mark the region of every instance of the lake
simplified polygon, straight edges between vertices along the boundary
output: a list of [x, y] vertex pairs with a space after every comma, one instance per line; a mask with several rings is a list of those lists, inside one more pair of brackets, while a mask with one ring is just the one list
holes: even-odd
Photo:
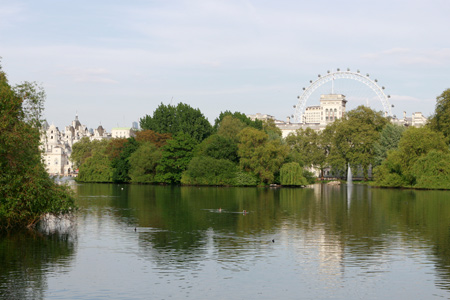
[[435, 299], [450, 298], [450, 192], [378, 189], [362, 185], [346, 186], [314, 185], [303, 189], [285, 188], [233, 188], [100, 184], [74, 184], [78, 208], [72, 229], [47, 233], [39, 232], [17, 232], [0, 236], [0, 299], [7, 299]]

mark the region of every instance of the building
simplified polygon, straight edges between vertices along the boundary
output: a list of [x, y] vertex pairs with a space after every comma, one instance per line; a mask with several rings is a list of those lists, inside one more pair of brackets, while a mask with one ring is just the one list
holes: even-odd
[[73, 145], [85, 137], [89, 138], [91, 140], [97, 140], [106, 139], [111, 137], [101, 125], [96, 130], [90, 130], [80, 122], [77, 115], [70, 125], [66, 126], [64, 131], [62, 132], [53, 124], [49, 126], [47, 122], [44, 124], [41, 135], [41, 142], [42, 158], [49, 174], [52, 175], [73, 176], [76, 172], [70, 158]]
[[[344, 117], [346, 112], [346, 107], [347, 101], [344, 95], [340, 94], [326, 94], [320, 96], [320, 106], [310, 106], [305, 109], [305, 113], [302, 117], [303, 122], [299, 123], [292, 123], [289, 116], [286, 121], [276, 120], [274, 116], [258, 113], [254, 115], [247, 115], [250, 119], [255, 120], [255, 119], [264, 120], [272, 119], [275, 121], [275, 125], [282, 131], [282, 137], [285, 138], [291, 133], [295, 133], [299, 129], [311, 128], [318, 131], [324, 129], [328, 124], [332, 123], [336, 120]], [[391, 122], [398, 125], [420, 127], [426, 124], [427, 118], [420, 112], [413, 113], [411, 117], [407, 117], [405, 111], [403, 119], [399, 119], [395, 117], [391, 118]]]
[[111, 134], [112, 138], [126, 138], [135, 137], [135, 131], [133, 128], [129, 127], [118, 127], [116, 128], [112, 128]]
[[345, 114], [346, 105], [347, 101], [344, 95], [340, 94], [328, 94], [320, 96], [320, 105], [307, 107], [303, 116], [304, 123], [309, 124], [315, 124], [326, 125], [333, 122], [337, 119], [342, 118]]

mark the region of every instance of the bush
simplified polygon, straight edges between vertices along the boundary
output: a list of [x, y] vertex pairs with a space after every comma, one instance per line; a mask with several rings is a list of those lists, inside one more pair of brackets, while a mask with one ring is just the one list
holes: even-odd
[[298, 186], [307, 185], [308, 183], [304, 176], [303, 175], [303, 169], [299, 164], [295, 162], [290, 162], [292, 163], [287, 163], [282, 166], [280, 170], [280, 181], [281, 185], [294, 186]]
[[217, 159], [210, 157], [203, 156], [201, 157], [194, 157], [190, 162], [185, 172], [182, 173], [181, 183], [191, 185], [234, 185], [235, 180], [234, 179], [238, 169], [236, 165], [229, 160], [221, 159]]

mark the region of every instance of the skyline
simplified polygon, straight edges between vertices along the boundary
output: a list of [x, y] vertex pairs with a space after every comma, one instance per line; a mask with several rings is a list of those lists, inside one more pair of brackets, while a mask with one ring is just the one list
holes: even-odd
[[[123, 3], [119, 1], [80, 1], [75, 4], [57, 1], [0, 1], [0, 48], [1, 64], [12, 86], [23, 81], [35, 81], [42, 84], [47, 94], [44, 115], [49, 124], [53, 123], [61, 129], [72, 121], [77, 113], [81, 122], [91, 128], [101, 125], [109, 131], [114, 127], [129, 126], [147, 114], [152, 114], [160, 103], [175, 105], [182, 102], [200, 110], [212, 124], [221, 111], [229, 110], [252, 114], [260, 113], [272, 115], [281, 120], [294, 113], [293, 105], [297, 104], [297, 98], [308, 83], [329, 70], [343, 69], [360, 70], [379, 80], [391, 96], [390, 101], [394, 106], [393, 113], [399, 117], [406, 111], [408, 116], [418, 110], [428, 117], [434, 110], [437, 96], [450, 87], [447, 72], [450, 68], [450, 42], [446, 37], [446, 29], [450, 24], [446, 14], [450, 7], [449, 1], [320, 1], [302, 3], [291, 1], [167, 1]], [[318, 99], [309, 99], [307, 106], [318, 104]], [[355, 108], [349, 100], [348, 109]]]

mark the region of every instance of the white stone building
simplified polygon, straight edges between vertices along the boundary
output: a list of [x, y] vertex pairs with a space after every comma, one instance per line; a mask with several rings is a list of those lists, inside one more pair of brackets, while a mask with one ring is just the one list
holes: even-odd
[[135, 137], [135, 131], [133, 128], [129, 127], [118, 127], [116, 128], [112, 128], [111, 134], [112, 138], [126, 138]]
[[[320, 106], [310, 106], [305, 109], [305, 113], [302, 117], [303, 123], [291, 123], [289, 116], [286, 122], [277, 120], [272, 115], [258, 113], [254, 115], [248, 115], [246, 116], [253, 120], [258, 119], [263, 120], [274, 119], [276, 125], [282, 132], [282, 137], [285, 138], [291, 133], [295, 133], [296, 130], [301, 129], [311, 128], [315, 130], [322, 130], [329, 124], [345, 116], [347, 100], [346, 100], [344, 95], [340, 94], [328, 94], [320, 96]], [[411, 117], [407, 117], [405, 111], [403, 119], [392, 118], [391, 122], [398, 125], [420, 127], [426, 124], [427, 118], [420, 112], [413, 113]]]
[[49, 126], [48, 123], [44, 124], [41, 136], [41, 140], [42, 158], [50, 175], [54, 175], [71, 176], [75, 174], [73, 163], [70, 160], [70, 156], [72, 152], [72, 146], [84, 137], [87, 137], [91, 140], [98, 140], [112, 137], [100, 126], [91, 133], [85, 125], [81, 125], [77, 115], [70, 126], [66, 126], [64, 132], [59, 131], [58, 127], [53, 124]]

